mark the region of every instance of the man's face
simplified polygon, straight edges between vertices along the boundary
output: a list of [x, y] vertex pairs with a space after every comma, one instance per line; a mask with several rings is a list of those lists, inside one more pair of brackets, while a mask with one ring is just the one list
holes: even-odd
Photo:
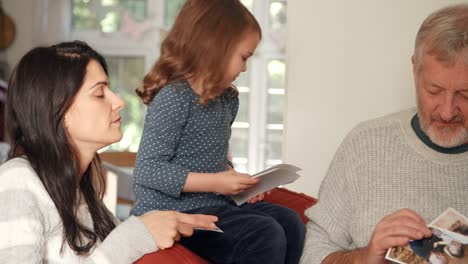
[[416, 88], [418, 111], [422, 130], [426, 133], [433, 143], [442, 147], [449, 148], [459, 146], [468, 142], [468, 66], [464, 60], [463, 56], [459, 57], [454, 65], [448, 66], [438, 61], [435, 56], [426, 54], [421, 57], [421, 61], [418, 67], [413, 58], [413, 70]]

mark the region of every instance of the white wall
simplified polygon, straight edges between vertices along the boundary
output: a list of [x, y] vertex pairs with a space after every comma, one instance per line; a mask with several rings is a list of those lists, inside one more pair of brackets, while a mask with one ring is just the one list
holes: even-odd
[[415, 35], [422, 21], [433, 11], [448, 4], [467, 1], [441, 0], [370, 0], [342, 1], [290, 0], [288, 4], [288, 56], [286, 124], [284, 149], [285, 161], [303, 167], [302, 178], [287, 187], [317, 197], [319, 187], [337, 148], [348, 131], [358, 123], [362, 121], [414, 106], [415, 101], [410, 58], [412, 54]]
[[7, 0], [2, 2], [3, 11], [12, 18], [15, 24], [16, 32], [16, 36], [14, 41], [10, 47], [5, 50], [1, 52], [2, 59], [6, 59], [11, 69], [14, 65], [21, 57], [25, 53], [31, 48], [33, 40], [32, 40], [33, 11], [32, 4], [32, 0]]
[[[431, 12], [447, 4], [468, 1], [444, 0], [364, 0], [346, 1], [288, 0], [288, 60], [286, 124], [284, 149], [285, 161], [303, 167], [302, 178], [287, 187], [315, 196], [335, 151], [343, 138], [350, 129], [359, 122], [413, 106], [414, 98], [410, 59], [416, 32], [425, 17]], [[2, 0], [4, 11], [13, 18], [17, 27], [17, 37], [11, 48], [0, 54], [0, 58], [6, 58], [11, 67], [32, 47], [59, 39], [63, 34], [60, 30], [60, 12], [64, 5], [59, 3], [66, 0]], [[46, 18], [40, 15], [44, 8], [51, 9], [57, 14], [57, 18]]]
[[[12, 69], [23, 55], [31, 49], [39, 45], [51, 44], [63, 40], [66, 35], [62, 23], [64, 23], [64, 13], [67, 6], [63, 3], [70, 0], [7, 0], [2, 2], [3, 10], [14, 20], [16, 31], [16, 38], [10, 47], [0, 53], [0, 58], [6, 60]], [[46, 11], [54, 15], [45, 16]]]

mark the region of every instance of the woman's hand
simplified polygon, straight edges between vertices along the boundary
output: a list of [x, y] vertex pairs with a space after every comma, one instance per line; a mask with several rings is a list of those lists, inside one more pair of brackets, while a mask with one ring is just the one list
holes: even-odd
[[229, 171], [220, 172], [215, 175], [216, 182], [214, 188], [215, 192], [220, 194], [227, 195], [234, 195], [244, 191], [252, 187], [260, 181], [259, 179], [252, 178], [249, 174], [239, 173], [233, 170], [227, 170]]
[[216, 227], [215, 222], [219, 220], [216, 216], [196, 214], [191, 215], [173, 211], [151, 211], [139, 217], [139, 218], [144, 224], [150, 232], [154, 239], [158, 248], [163, 249], [169, 248], [174, 245], [175, 241], [179, 241], [181, 236], [192, 236], [194, 227], [200, 227], [208, 229], [215, 229]]

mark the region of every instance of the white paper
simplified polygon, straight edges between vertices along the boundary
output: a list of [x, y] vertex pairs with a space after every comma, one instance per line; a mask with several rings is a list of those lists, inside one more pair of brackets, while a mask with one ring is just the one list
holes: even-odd
[[194, 230], [209, 231], [221, 233], [223, 233], [225, 232], [218, 227], [216, 225], [214, 229], [209, 229], [201, 227], [195, 227], [193, 228]]
[[293, 165], [287, 164], [280, 164], [270, 168], [253, 175], [252, 178], [259, 178], [261, 181], [257, 184], [251, 188], [243, 192], [236, 195], [232, 195], [231, 197], [236, 204], [240, 205], [246, 202], [250, 199], [258, 195], [273, 189], [281, 185], [291, 183], [298, 179], [300, 175], [296, 173], [301, 170], [301, 169]]

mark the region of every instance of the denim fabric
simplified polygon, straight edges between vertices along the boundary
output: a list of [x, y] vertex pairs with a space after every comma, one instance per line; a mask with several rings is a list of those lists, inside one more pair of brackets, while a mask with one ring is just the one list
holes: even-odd
[[180, 243], [197, 254], [213, 263], [244, 263], [253, 264], [257, 263], [266, 264], [298, 264], [304, 247], [305, 227], [298, 214], [289, 208], [264, 202], [259, 202], [254, 204], [245, 204], [240, 206], [232, 205], [207, 207], [190, 210], [184, 213], [217, 215], [219, 219], [217, 226], [225, 232], [223, 233], [196, 230], [193, 236], [181, 239]]

